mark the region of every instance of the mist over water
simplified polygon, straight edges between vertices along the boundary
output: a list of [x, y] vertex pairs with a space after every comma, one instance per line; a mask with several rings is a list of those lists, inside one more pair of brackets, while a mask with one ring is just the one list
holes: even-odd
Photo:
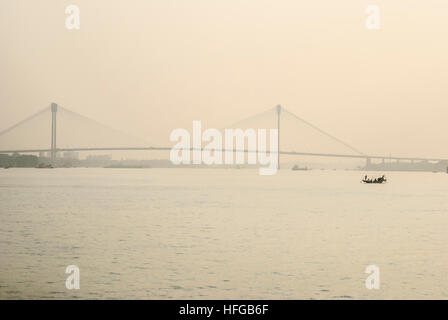
[[[65, 24], [67, 3], [63, 1], [7, 1], [0, 1], [0, 69], [0, 107], [3, 112], [0, 118], [0, 130], [7, 128], [53, 102], [73, 111], [158, 145], [166, 145], [172, 129], [190, 127], [192, 120], [202, 120], [207, 127], [218, 127], [258, 113], [279, 104], [368, 154], [404, 156], [447, 157], [446, 121], [447, 117], [448, 45], [446, 41], [448, 2], [441, 0], [414, 1], [410, 5], [409, 0], [345, 1], [316, 0], [312, 1], [285, 0], [280, 3], [265, 0], [189, 1], [137, 0], [133, 1], [79, 0], [81, 26], [79, 30], [67, 30]], [[34, 148], [41, 144], [48, 148], [50, 121], [48, 117], [46, 125], [38, 126], [25, 136], [18, 135], [0, 143], [15, 146], [23, 143]], [[375, 4], [381, 8], [381, 30], [366, 30], [366, 5]], [[63, 125], [62, 114], [59, 143], [75, 147], [95, 143], [82, 136], [84, 128], [80, 128], [78, 140], [63, 139], [63, 131], [72, 124]], [[295, 149], [307, 151], [319, 147], [321, 140], [311, 141], [297, 134]], [[43, 143], [33, 137], [43, 134]], [[99, 132], [91, 138], [101, 138]]]
[[[128, 298], [145, 299], [174, 298], [184, 299], [257, 298], [281, 299], [376, 298], [427, 298], [446, 299], [448, 295], [446, 277], [448, 230], [448, 181], [445, 173], [389, 173], [387, 185], [366, 185], [359, 183], [364, 173], [352, 171], [299, 171], [281, 170], [274, 176], [259, 176], [257, 170], [213, 169], [64, 169], [43, 170], [11, 168], [0, 172], [0, 298]], [[364, 283], [366, 265], [378, 265], [381, 270], [381, 290], [367, 290]], [[81, 289], [70, 291], [65, 288], [65, 268], [72, 263], [80, 267]]]

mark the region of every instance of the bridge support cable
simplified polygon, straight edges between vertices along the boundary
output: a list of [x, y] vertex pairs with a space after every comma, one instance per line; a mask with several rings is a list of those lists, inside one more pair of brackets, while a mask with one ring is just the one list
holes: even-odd
[[122, 136], [132, 140], [133, 141], [138, 141], [138, 145], [140, 143], [145, 146], [148, 145], [148, 142], [141, 138], [135, 137], [127, 133], [104, 124], [98, 121], [80, 114], [76, 112], [70, 110], [60, 105], [58, 105], [59, 111], [63, 112], [73, 117], [76, 117], [82, 120], [86, 123], [90, 123], [114, 133]]
[[239, 127], [246, 122], [252, 121], [256, 119], [267, 115], [270, 114], [274, 115], [274, 111], [276, 110], [276, 107], [272, 108], [270, 108], [265, 111], [259, 113], [248, 117], [238, 121], [232, 124], [219, 129], [219, 130], [223, 130], [226, 128], [235, 128]]
[[33, 119], [45, 112], [49, 111], [50, 109], [50, 107], [48, 106], [43, 109], [32, 115], [23, 120], [8, 128], [0, 132], [0, 136], [1, 136], [20, 126]]
[[343, 141], [328, 133], [318, 127], [303, 119], [291, 112], [284, 108], [282, 108], [282, 111], [287, 114], [298, 120], [308, 126], [322, 134], [343, 145], [353, 151], [360, 155], [365, 155], [365, 154], [356, 148]]

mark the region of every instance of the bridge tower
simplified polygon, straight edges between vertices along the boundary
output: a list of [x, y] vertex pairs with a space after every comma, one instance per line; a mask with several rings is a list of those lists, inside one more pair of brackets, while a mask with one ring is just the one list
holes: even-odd
[[52, 165], [55, 161], [56, 155], [56, 118], [58, 106], [56, 103], [52, 103], [51, 105], [52, 119], [51, 138], [51, 161]]
[[278, 138], [278, 144], [277, 161], [277, 168], [279, 171], [280, 167], [280, 119], [281, 109], [282, 109], [281, 105], [277, 105], [276, 109], [277, 111], [277, 120]]

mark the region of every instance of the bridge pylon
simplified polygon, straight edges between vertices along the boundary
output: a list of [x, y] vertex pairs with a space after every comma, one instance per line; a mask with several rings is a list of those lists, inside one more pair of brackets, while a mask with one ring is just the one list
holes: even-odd
[[277, 125], [278, 135], [278, 139], [277, 144], [278, 142], [277, 162], [277, 170], [280, 170], [280, 121], [281, 109], [282, 109], [281, 105], [277, 105], [276, 109], [277, 111]]
[[56, 148], [56, 126], [57, 112], [58, 106], [56, 103], [52, 103], [51, 105], [52, 119], [51, 138], [51, 160], [52, 164], [55, 162], [57, 146]]

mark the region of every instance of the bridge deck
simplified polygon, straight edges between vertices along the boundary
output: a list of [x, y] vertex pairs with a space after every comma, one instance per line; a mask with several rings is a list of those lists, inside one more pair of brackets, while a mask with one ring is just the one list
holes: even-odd
[[[416, 161], [448, 161], [448, 159], [436, 158], [410, 157], [385, 156], [377, 155], [363, 155], [322, 153], [294, 152], [296, 151], [279, 151], [279, 154], [304, 156], [325, 157], [341, 158], [364, 159], [382, 159]], [[105, 147], [103, 148], [57, 148], [56, 152], [73, 151], [168, 151], [172, 149], [172, 147]], [[0, 153], [28, 153], [49, 152], [53, 149], [23, 149], [21, 150], [0, 150]], [[221, 149], [222, 152], [230, 151], [237, 152], [258, 152], [255, 150], [240, 150], [236, 149], [232, 150], [226, 149]], [[205, 149], [201, 149], [189, 148], [190, 151], [199, 150], [207, 150]]]

